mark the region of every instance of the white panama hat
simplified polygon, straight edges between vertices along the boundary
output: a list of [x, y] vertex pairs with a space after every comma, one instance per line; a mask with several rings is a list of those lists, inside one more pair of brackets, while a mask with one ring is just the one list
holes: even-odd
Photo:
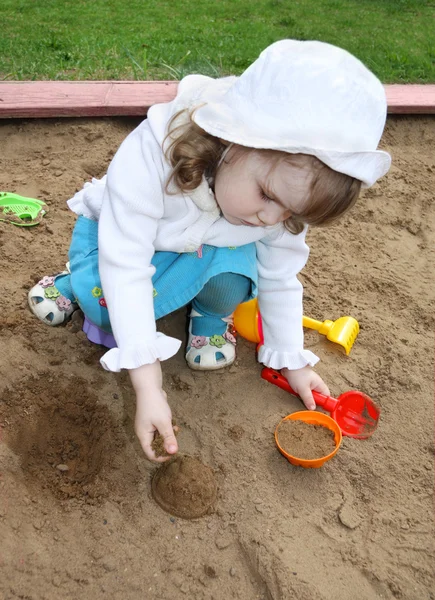
[[383, 85], [357, 58], [341, 48], [318, 41], [281, 40], [266, 48], [259, 57], [241, 76], [213, 80], [194, 101], [197, 106], [192, 118], [206, 132], [230, 142], [253, 148], [271, 149], [292, 153], [302, 153], [315, 156], [331, 168], [360, 180], [363, 187], [369, 187], [390, 169], [391, 155], [377, 149], [386, 121], [387, 104]]

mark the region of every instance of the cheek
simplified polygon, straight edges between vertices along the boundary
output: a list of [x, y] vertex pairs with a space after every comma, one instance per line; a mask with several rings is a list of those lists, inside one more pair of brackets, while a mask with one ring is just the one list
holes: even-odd
[[221, 177], [216, 177], [214, 185], [214, 192], [216, 200], [219, 202], [221, 198], [223, 198], [225, 194], [226, 185], [225, 184]]
[[234, 205], [239, 197], [238, 190], [237, 182], [233, 182], [230, 178], [223, 178], [225, 177], [215, 180], [215, 196], [216, 200], [221, 207], [225, 206], [228, 207]]
[[224, 184], [216, 182], [215, 187], [214, 194], [215, 192], [215, 198], [219, 206], [222, 208], [228, 204], [228, 200], [229, 192], [228, 188], [229, 187]]

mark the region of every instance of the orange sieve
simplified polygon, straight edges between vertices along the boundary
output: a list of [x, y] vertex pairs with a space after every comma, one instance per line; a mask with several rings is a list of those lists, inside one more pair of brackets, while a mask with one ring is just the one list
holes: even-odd
[[[297, 466], [301, 466], [305, 468], [318, 468], [328, 461], [337, 453], [342, 441], [342, 433], [337, 423], [330, 417], [322, 413], [311, 411], [300, 411], [291, 414], [282, 419], [275, 429], [275, 441], [279, 450], [287, 459], [290, 463]], [[280, 446], [278, 438], [280, 424], [287, 420], [299, 420], [309, 424], [322, 426], [328, 429], [334, 433], [335, 448], [332, 452], [325, 456], [314, 459], [303, 459], [292, 455], [287, 452]]]

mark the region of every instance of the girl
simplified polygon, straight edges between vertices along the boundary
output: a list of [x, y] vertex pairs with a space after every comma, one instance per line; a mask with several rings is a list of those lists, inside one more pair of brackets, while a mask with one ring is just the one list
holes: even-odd
[[311, 389], [329, 394], [327, 386], [311, 368], [319, 359], [303, 347], [302, 310], [302, 287], [297, 278], [309, 255], [305, 239], [308, 224], [317, 225], [333, 222], [355, 203], [361, 187], [369, 187], [390, 169], [390, 155], [377, 149], [386, 120], [386, 101], [382, 84], [360, 61], [342, 49], [320, 42], [284, 40], [271, 44], [241, 76], [214, 80], [198, 74], [182, 79], [174, 101], [150, 107], [148, 118], [125, 139], [110, 165], [106, 177], [90, 182], [67, 203], [79, 217], [72, 236], [67, 271], [53, 277], [43, 277], [29, 293], [29, 306], [39, 318], [52, 326], [64, 322], [79, 305], [83, 309], [88, 337], [111, 348], [100, 360], [104, 368], [113, 371], [128, 368], [137, 399], [135, 429], [147, 458], [157, 460], [150, 446], [156, 430], [163, 436], [167, 453], [177, 453], [169, 406], [162, 385], [161, 362], [176, 354], [182, 342], [157, 332], [155, 320], [191, 302], [186, 361], [192, 369], [218, 369], [230, 365], [236, 357], [231, 315], [238, 304], [257, 296], [263, 320], [264, 343], [258, 353], [259, 361], [282, 372], [310, 410], [316, 408]]

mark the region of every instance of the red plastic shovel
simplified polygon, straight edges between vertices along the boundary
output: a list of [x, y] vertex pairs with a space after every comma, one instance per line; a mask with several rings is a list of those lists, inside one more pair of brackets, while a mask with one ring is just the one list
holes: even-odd
[[[313, 396], [316, 404], [331, 414], [332, 418], [336, 421], [344, 435], [355, 438], [361, 439], [365, 439], [371, 436], [377, 427], [380, 414], [380, 408], [365, 394], [358, 391], [349, 391], [340, 395], [337, 399], [329, 396], [324, 395], [316, 391], [312, 391]], [[299, 397], [297, 393], [293, 390], [285, 378], [278, 372], [272, 369], [264, 367], [261, 374], [262, 378], [275, 385], [289, 392], [293, 395]]]

